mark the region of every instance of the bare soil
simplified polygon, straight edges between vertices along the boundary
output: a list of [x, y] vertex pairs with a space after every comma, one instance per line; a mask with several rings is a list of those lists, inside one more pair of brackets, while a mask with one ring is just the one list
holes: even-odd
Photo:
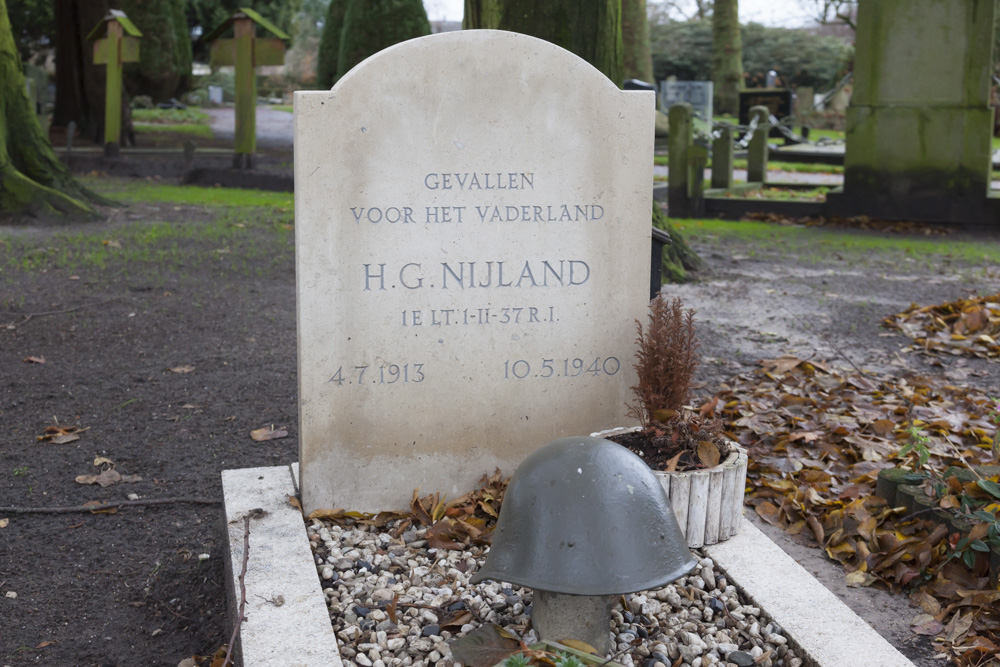
[[[297, 459], [294, 261], [291, 232], [265, 220], [232, 220], [242, 231], [237, 240], [206, 235], [152, 239], [101, 262], [79, 260], [80, 233], [112, 240], [157, 222], [187, 223], [213, 220], [220, 212], [200, 207], [144, 204], [113, 213], [105, 222], [67, 225], [0, 226], [0, 508], [9, 524], [0, 529], [0, 665], [175, 666], [187, 656], [212, 654], [231, 633], [225, 609], [220, 471], [231, 468], [283, 464]], [[905, 340], [880, 328], [879, 320], [913, 302], [930, 303], [999, 290], [997, 267], [954, 262], [939, 254], [904, 262], [899, 253], [874, 251], [816, 259], [814, 247], [780, 247], [765, 239], [696, 235], [690, 238], [710, 265], [694, 284], [664, 288], [698, 310], [706, 360], [699, 372], [700, 392], [707, 394], [732, 375], [753, 368], [760, 359], [795, 354], [845, 365], [844, 355], [860, 366], [890, 373], [932, 373], [996, 390], [1000, 383], [996, 362], [899, 354]], [[843, 586], [843, 570], [779, 535], [778, 542], [920, 665], [937, 665], [926, 642], [914, 642], [905, 624], [913, 614], [904, 598]], [[8, 508], [75, 507], [94, 500], [123, 501], [131, 493], [142, 499], [199, 498], [216, 504], [177, 503], [120, 509], [117, 513], [17, 513]], [[77, 476], [98, 473], [112, 464], [94, 465], [95, 457], [110, 458], [117, 473], [142, 476], [142, 481], [101, 487], [76, 483]], [[62, 445], [36, 440], [46, 427], [55, 424], [85, 428], [79, 439]], [[289, 431], [286, 438], [256, 443], [249, 432], [268, 425]], [[873, 234], [845, 229], [844, 236]]]

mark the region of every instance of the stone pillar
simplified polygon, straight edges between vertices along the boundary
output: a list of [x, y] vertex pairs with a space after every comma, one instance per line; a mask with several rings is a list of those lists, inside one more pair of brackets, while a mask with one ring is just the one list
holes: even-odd
[[747, 182], [762, 182], [766, 181], [768, 154], [768, 138], [770, 127], [769, 118], [770, 112], [767, 106], [755, 106], [750, 109], [750, 120], [757, 119], [757, 127], [751, 139], [748, 149], [748, 169]]
[[732, 187], [733, 179], [734, 140], [732, 127], [726, 126], [721, 129], [721, 135], [712, 142], [712, 158], [711, 187], [715, 189], [727, 189]]
[[693, 216], [701, 216], [704, 212], [704, 171], [707, 165], [708, 151], [705, 146], [696, 144], [691, 146], [689, 153], [690, 174], [689, 214]]
[[854, 90], [847, 116], [844, 192], [836, 200], [835, 214], [947, 222], [996, 222], [995, 216], [987, 213], [991, 154], [992, 114], [988, 104], [992, 63], [992, 39], [995, 9], [994, 0], [860, 0], [857, 21]]
[[670, 107], [669, 112], [668, 162], [669, 166], [668, 197], [668, 212], [671, 217], [683, 217], [688, 215], [690, 190], [689, 153], [693, 139], [692, 106], [687, 103], [679, 103]]
[[611, 609], [617, 596], [592, 596], [561, 594], [535, 589], [533, 593], [532, 612], [532, 625], [541, 639], [557, 642], [566, 639], [574, 639], [585, 642], [595, 648], [600, 656], [607, 655], [611, 647], [610, 637]]

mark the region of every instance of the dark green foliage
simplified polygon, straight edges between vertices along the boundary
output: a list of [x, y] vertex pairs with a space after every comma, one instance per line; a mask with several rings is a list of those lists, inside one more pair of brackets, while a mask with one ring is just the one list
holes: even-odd
[[[205, 35], [227, 19], [241, 7], [251, 8], [286, 33], [295, 36], [295, 20], [303, 6], [303, 0], [184, 0], [186, 18], [189, 31], [196, 35]], [[199, 41], [195, 46], [195, 54], [199, 60], [208, 59], [208, 45]], [[285, 44], [290, 47], [292, 42]]]
[[124, 11], [143, 34], [140, 47], [140, 62], [126, 65], [124, 69], [125, 87], [130, 95], [148, 95], [156, 101], [163, 101], [181, 93], [191, 82], [192, 47], [185, 19], [184, 0], [121, 0], [111, 3]]
[[331, 0], [327, 10], [318, 52], [316, 85], [317, 89], [327, 89], [332, 87], [337, 78], [339, 53], [345, 13], [351, 0]]
[[345, 13], [337, 61], [337, 75], [338, 79], [364, 59], [383, 49], [406, 40], [430, 34], [430, 26], [422, 0], [364, 0], [356, 2], [350, 2]]
[[[746, 87], [762, 86], [767, 70], [777, 70], [783, 86], [810, 86], [820, 90], [827, 89], [847, 72], [853, 57], [853, 48], [840, 38], [815, 35], [803, 30], [764, 27], [758, 24], [742, 25], [743, 61]], [[672, 75], [681, 80], [711, 80], [712, 30], [710, 20], [655, 25], [651, 27], [651, 46], [655, 76], [658, 81]]]
[[30, 60], [33, 55], [44, 49], [53, 47], [54, 41], [55, 26], [52, 0], [7, 0], [7, 8], [14, 37], [21, 59], [26, 62]]

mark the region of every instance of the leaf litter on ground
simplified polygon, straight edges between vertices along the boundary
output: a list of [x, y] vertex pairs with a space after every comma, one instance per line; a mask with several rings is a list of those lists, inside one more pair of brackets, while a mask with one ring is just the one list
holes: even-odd
[[914, 633], [936, 636], [937, 648], [965, 666], [1000, 657], [1000, 591], [990, 589], [986, 554], [979, 554], [972, 569], [950, 555], [959, 537], [946, 526], [892, 506], [874, 493], [878, 471], [899, 465], [898, 454], [917, 428], [930, 452], [925, 468], [940, 473], [949, 467], [990, 463], [992, 438], [996, 428], [987, 417], [991, 407], [988, 397], [976, 391], [927, 378], [891, 378], [838, 370], [791, 356], [761, 362], [761, 368], [730, 380], [717, 396], [728, 434], [750, 451], [746, 502], [763, 520], [822, 548], [827, 556], [843, 565], [849, 586], [876, 585], [907, 594], [922, 611], [913, 621]]
[[1000, 293], [986, 296], [971, 296], [965, 299], [929, 306], [912, 305], [906, 311], [884, 318], [883, 325], [900, 330], [915, 342], [910, 349], [928, 352], [946, 352], [951, 354], [973, 356], [989, 359], [1000, 359]]

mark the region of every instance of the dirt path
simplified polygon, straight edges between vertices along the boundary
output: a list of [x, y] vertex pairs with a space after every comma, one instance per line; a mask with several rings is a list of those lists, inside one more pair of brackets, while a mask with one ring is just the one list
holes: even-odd
[[[193, 497], [221, 501], [219, 474], [223, 469], [288, 463], [297, 459], [294, 258], [288, 211], [219, 211], [183, 204], [131, 206], [105, 222], [82, 226], [0, 227], [0, 506], [38, 507], [75, 506], [89, 501]], [[0, 594], [0, 621], [0, 665], [141, 665], [174, 667], [187, 656], [210, 653], [227, 641], [220, 505], [178, 504], [123, 509], [116, 514], [2, 514], [10, 524], [0, 530]], [[838, 349], [860, 366], [893, 373], [920, 372], [943, 374], [984, 387], [1000, 388], [998, 365], [952, 357], [937, 367], [930, 358], [898, 353], [904, 340], [879, 328], [879, 319], [916, 301], [928, 303], [999, 290], [996, 266], [935, 256], [907, 256], [900, 251], [842, 251], [835, 239], [879, 237], [866, 232], [817, 230], [803, 243], [782, 243], [772, 238], [695, 233], [689, 238], [710, 264], [696, 284], [666, 288], [698, 310], [706, 359], [700, 375], [704, 393], [761, 360], [787, 353], [818, 357], [843, 366]], [[816, 550], [785, 543], [791, 553], [894, 642], [929, 666], [927, 644], [914, 644], [905, 626], [912, 614], [903, 598], [843, 587], [843, 571], [822, 559]], [[85, 427], [78, 440], [59, 445], [35, 439], [54, 423]], [[74, 480], [111, 468], [143, 479], [101, 488]], [[271, 424], [289, 431], [289, 438], [254, 442], [249, 431]]]
[[[260, 150], [291, 150], [293, 146], [293, 113], [286, 111], [273, 109], [267, 106], [257, 106], [256, 111], [256, 123], [257, 145]], [[206, 108], [201, 109], [211, 117], [209, 125], [217, 139], [230, 141], [234, 138], [235, 126], [235, 110], [231, 108]]]

